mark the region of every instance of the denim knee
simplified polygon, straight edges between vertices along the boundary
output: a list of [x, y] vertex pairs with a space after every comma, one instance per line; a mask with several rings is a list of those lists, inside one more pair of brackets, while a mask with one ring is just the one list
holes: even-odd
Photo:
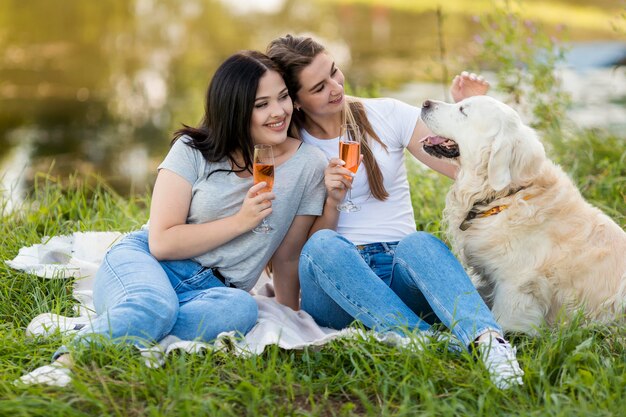
[[434, 252], [438, 252], [442, 251], [449, 252], [449, 248], [445, 244], [445, 243], [430, 233], [421, 231], [412, 233], [404, 237], [399, 243], [395, 251], [395, 255], [398, 256], [408, 255], [413, 257], [428, 256]]
[[328, 249], [329, 245], [334, 245], [338, 243], [337, 241], [346, 240], [340, 235], [335, 231], [328, 229], [324, 229], [318, 231], [311, 236], [307, 241], [303, 248], [302, 253], [306, 252], [310, 252], [315, 253], [320, 251], [324, 252]]
[[333, 230], [323, 229], [313, 234], [307, 241], [302, 250], [301, 255], [307, 255], [316, 261], [321, 261], [328, 258], [332, 261], [332, 255], [338, 252], [341, 252], [347, 249], [354, 249], [354, 245], [345, 238]]

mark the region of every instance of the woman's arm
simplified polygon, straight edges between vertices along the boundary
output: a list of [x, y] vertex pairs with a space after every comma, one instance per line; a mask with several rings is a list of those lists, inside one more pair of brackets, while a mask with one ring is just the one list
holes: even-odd
[[317, 216], [310, 230], [308, 235], [309, 237], [319, 230], [328, 229], [335, 230], [337, 227], [339, 215], [337, 208], [340, 202], [333, 199], [329, 197], [327, 197], [323, 208], [323, 212], [321, 216]]
[[414, 157], [432, 169], [453, 179], [456, 177], [457, 167], [446, 160], [438, 158], [428, 154], [424, 151], [421, 143], [421, 139], [433, 134], [426, 126], [420, 117], [417, 122], [409, 143], [407, 149]]
[[257, 184], [248, 191], [240, 211], [234, 215], [211, 222], [199, 224], [185, 224], [191, 203], [192, 187], [189, 182], [177, 174], [167, 169], [161, 169], [158, 173], [153, 192], [150, 212], [149, 245], [151, 254], [160, 260], [172, 260], [187, 259], [200, 255], [220, 246], [255, 227], [264, 218], [271, 214], [271, 200], [275, 198], [273, 193], [256, 194], [264, 187], [264, 183]]
[[316, 217], [317, 216], [299, 215], [294, 218], [291, 226], [282, 242], [272, 257], [273, 277], [273, 283], [277, 301], [282, 304], [291, 307], [294, 311], [299, 309], [300, 288], [298, 272], [299, 257], [302, 249], [308, 237], [309, 231]]

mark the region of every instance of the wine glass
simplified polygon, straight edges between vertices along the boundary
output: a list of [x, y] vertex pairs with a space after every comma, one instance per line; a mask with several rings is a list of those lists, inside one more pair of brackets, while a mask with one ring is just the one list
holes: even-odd
[[[359, 164], [360, 157], [361, 131], [358, 125], [354, 124], [342, 124], [340, 131], [339, 146], [339, 158], [345, 162], [344, 167], [356, 174]], [[344, 212], [358, 212], [361, 208], [352, 201], [351, 192], [351, 188], [350, 188], [347, 195], [348, 199], [337, 206], [337, 210]]]
[[[253, 169], [253, 179], [255, 185], [264, 181], [268, 185], [258, 193], [268, 192], [272, 191], [274, 180], [274, 162], [273, 149], [271, 145], [258, 144], [254, 146]], [[261, 234], [269, 234], [275, 232], [275, 229], [271, 227], [266, 218], [264, 218], [260, 224], [251, 231]]]

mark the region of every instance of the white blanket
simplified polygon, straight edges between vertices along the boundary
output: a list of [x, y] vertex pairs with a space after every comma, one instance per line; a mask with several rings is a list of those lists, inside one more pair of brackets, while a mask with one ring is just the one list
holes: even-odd
[[[223, 334], [212, 344], [190, 341], [183, 341], [170, 335], [153, 347], [142, 352], [148, 366], [157, 366], [163, 363], [163, 357], [177, 348], [192, 353], [206, 350], [223, 349], [227, 346], [235, 354], [261, 354], [266, 346], [273, 344], [285, 349], [301, 349], [307, 346], [320, 346], [337, 337], [353, 336], [368, 337], [359, 332], [349, 329], [339, 331], [318, 326], [310, 315], [303, 311], [295, 311], [276, 302], [273, 296], [273, 285], [267, 276], [263, 276], [251, 292], [258, 304], [259, 316], [256, 324], [243, 340], [232, 341], [227, 334]], [[77, 232], [72, 235], [43, 238], [42, 243], [22, 248], [14, 259], [6, 262], [12, 268], [28, 272], [43, 278], [58, 279], [75, 278], [74, 282], [73, 295], [78, 302], [76, 309], [77, 316], [83, 317], [88, 321], [90, 315], [94, 314], [92, 291], [93, 279], [107, 249], [124, 235], [117, 232]], [[21, 379], [24, 383], [45, 383], [53, 385], [63, 385], [70, 381], [65, 370], [57, 372], [58, 368], [46, 366], [32, 372]], [[394, 333], [382, 334], [369, 334], [382, 342], [418, 350], [425, 340], [419, 341], [399, 336]], [[66, 320], [74, 322], [78, 320], [56, 316], [56, 320]], [[35, 333], [45, 335], [46, 331]]]

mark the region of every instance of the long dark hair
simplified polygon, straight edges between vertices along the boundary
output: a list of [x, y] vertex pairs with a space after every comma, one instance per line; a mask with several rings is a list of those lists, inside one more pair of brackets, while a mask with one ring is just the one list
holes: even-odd
[[[310, 64], [319, 53], [326, 53], [325, 47], [310, 37], [288, 35], [273, 40], [267, 47], [267, 54], [280, 68], [293, 102], [296, 103], [298, 91], [302, 88], [299, 78], [302, 70]], [[365, 165], [372, 195], [377, 199], [382, 201], [386, 200], [389, 195], [383, 184], [383, 175], [366, 139], [361, 145]], [[368, 119], [362, 102], [353, 97], [346, 97], [343, 119], [354, 120], [367, 135], [367, 137], [377, 142], [385, 149], [387, 148], [375, 132]], [[305, 114], [301, 111], [295, 111], [290, 136], [300, 138], [299, 131], [304, 127]]]
[[[275, 71], [280, 73], [278, 66], [268, 57], [259, 51], [241, 51], [227, 58], [216, 71], [207, 89], [204, 116], [198, 128], [185, 125], [174, 133], [172, 144], [182, 136], [189, 136], [192, 140], [185, 143], [199, 150], [208, 162], [217, 162], [227, 158], [232, 164], [233, 169], [222, 169], [211, 171], [208, 176], [219, 171], [236, 172], [251, 171], [252, 166], [254, 142], [250, 134], [251, 119], [259, 81], [267, 71]], [[235, 152], [240, 152], [243, 158], [243, 166], [234, 159]]]

